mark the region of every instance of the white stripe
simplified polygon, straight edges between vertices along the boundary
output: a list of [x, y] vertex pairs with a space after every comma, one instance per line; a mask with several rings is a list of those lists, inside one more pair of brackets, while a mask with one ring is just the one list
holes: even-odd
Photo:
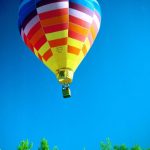
[[99, 20], [97, 16], [94, 14], [93, 19], [95, 22], [98, 29], [99, 31], [101, 20]]
[[39, 22], [39, 20], [38, 16], [33, 17], [35, 18], [31, 18], [33, 19], [29, 21], [24, 30], [24, 32], [27, 36], [29, 32], [33, 27], [34, 26]]
[[69, 8], [69, 6], [68, 2], [58, 2], [50, 4], [43, 6], [42, 6], [38, 8], [37, 9], [38, 13], [41, 13], [54, 10], [59, 9], [65, 8]]
[[82, 12], [75, 9], [70, 8], [69, 10], [69, 14], [82, 20], [87, 22], [91, 24], [93, 19], [92, 18], [92, 17]]

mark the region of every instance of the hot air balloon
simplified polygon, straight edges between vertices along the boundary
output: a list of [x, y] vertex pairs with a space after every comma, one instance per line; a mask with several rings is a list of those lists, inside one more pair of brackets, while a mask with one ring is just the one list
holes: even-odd
[[52, 71], [56, 76], [60, 84], [62, 84], [62, 91], [64, 99], [71, 96], [71, 92], [69, 86], [72, 82], [74, 73], [81, 62], [84, 58], [91, 47], [97, 35], [100, 28], [101, 20], [101, 10], [97, 0], [21, 0], [19, 8], [19, 17], [18, 21], [20, 34], [24, 42], [31, 51]]

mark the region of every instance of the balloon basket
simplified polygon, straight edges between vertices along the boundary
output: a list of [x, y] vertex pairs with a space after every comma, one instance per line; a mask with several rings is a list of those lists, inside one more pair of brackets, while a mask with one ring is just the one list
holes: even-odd
[[71, 89], [70, 91], [69, 85], [63, 85], [62, 88], [62, 93], [64, 98], [67, 98], [71, 97]]

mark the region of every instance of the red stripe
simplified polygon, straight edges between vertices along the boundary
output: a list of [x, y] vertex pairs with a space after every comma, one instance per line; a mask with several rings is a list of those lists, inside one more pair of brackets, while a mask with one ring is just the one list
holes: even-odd
[[76, 24], [88, 29], [90, 28], [90, 24], [89, 23], [82, 20], [73, 16], [69, 15], [69, 21]]
[[38, 50], [43, 46], [41, 45], [44, 45], [47, 40], [45, 37], [46, 36], [42, 36], [38, 42], [33, 46]]
[[56, 47], [64, 45], [68, 44], [67, 43], [67, 38], [64, 38], [60, 39], [49, 41], [50, 46], [52, 47]]
[[65, 9], [59, 9], [47, 12], [46, 12], [39, 14], [40, 19], [42, 20], [55, 17], [64, 15], [69, 14], [69, 9], [67, 8], [63, 8]]
[[51, 57], [53, 56], [52, 51], [49, 49], [43, 56], [44, 60], [46, 61]]
[[65, 24], [60, 24], [46, 27], [44, 27], [44, 32], [47, 33], [55, 32], [63, 30], [68, 29], [68, 23], [63, 23]]
[[34, 49], [32, 45], [25, 34], [24, 35], [24, 41], [25, 43], [32, 52], [34, 52]]
[[88, 9], [88, 8], [78, 4], [71, 2], [69, 3], [69, 7], [80, 11], [85, 13], [91, 16], [92, 17], [93, 17], [93, 13], [92, 10]]
[[27, 36], [30, 40], [32, 37], [41, 27], [40, 23], [39, 22], [34, 26], [33, 27], [29, 32]]
[[85, 41], [85, 36], [82, 35], [73, 31], [69, 30], [69, 37], [76, 39], [83, 42]]

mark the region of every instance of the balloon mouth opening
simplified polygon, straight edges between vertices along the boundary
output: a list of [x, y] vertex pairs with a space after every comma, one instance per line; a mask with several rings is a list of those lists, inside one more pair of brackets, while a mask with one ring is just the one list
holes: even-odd
[[74, 74], [73, 70], [72, 70], [68, 68], [61, 68], [63, 69], [59, 69], [57, 72], [57, 78], [60, 84], [71, 84], [73, 79], [73, 74]]

